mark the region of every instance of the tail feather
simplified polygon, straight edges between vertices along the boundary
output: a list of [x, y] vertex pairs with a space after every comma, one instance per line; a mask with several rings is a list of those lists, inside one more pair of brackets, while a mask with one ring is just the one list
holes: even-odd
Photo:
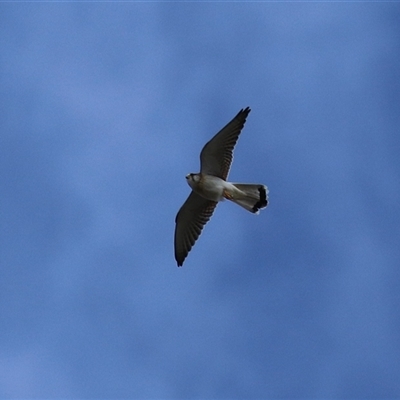
[[268, 204], [268, 194], [269, 192], [267, 186], [260, 184], [250, 184], [232, 183], [238, 190], [233, 197], [232, 201], [241, 206], [250, 212], [258, 214], [260, 209], [265, 208]]

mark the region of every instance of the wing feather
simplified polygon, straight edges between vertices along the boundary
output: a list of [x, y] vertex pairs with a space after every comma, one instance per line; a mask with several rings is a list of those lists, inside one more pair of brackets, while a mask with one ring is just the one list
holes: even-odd
[[233, 158], [233, 151], [239, 136], [244, 125], [247, 117], [251, 110], [248, 106], [246, 109], [241, 109], [237, 115], [223, 128], [204, 146], [200, 154], [201, 168], [201, 173], [212, 175], [219, 177], [226, 181]]
[[192, 191], [188, 198], [182, 206], [177, 215], [175, 221], [176, 222], [174, 243], [175, 251], [175, 256], [178, 266], [182, 266], [185, 259], [200, 235], [204, 226], [210, 219], [217, 204], [217, 202], [211, 201], [204, 198]]

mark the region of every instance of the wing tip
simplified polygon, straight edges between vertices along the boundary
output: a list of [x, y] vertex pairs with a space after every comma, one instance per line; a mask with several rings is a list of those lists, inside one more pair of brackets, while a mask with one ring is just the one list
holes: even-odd
[[[248, 105], [246, 108], [242, 108], [238, 113], [235, 118], [239, 118], [243, 124], [244, 125], [245, 122], [248, 116], [251, 111], [251, 109]], [[242, 127], [243, 129], [243, 125]]]
[[175, 252], [175, 259], [177, 263], [178, 268], [179, 267], [183, 266], [184, 261], [187, 255], [180, 253]]
[[239, 114], [244, 113], [246, 114], [246, 117], [251, 111], [251, 109], [248, 105], [247, 107], [243, 109], [243, 108], [240, 110]]

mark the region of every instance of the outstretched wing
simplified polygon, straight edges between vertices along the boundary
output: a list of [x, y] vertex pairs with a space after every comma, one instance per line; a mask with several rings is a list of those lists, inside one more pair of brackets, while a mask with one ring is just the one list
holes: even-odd
[[178, 266], [182, 266], [185, 259], [198, 238], [199, 237], [204, 226], [211, 217], [218, 202], [211, 201], [204, 198], [192, 191], [187, 199], [177, 214], [175, 221], [176, 222], [174, 243], [175, 251], [175, 256]]
[[242, 110], [223, 128], [204, 146], [200, 154], [201, 168], [201, 173], [212, 175], [219, 177], [226, 181], [233, 158], [233, 150], [249, 113], [251, 111], [248, 106], [246, 109]]

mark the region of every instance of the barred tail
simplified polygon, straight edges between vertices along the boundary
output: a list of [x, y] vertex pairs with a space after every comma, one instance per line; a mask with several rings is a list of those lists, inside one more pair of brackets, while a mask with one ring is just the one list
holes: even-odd
[[269, 192], [267, 186], [260, 184], [251, 184], [231, 183], [239, 190], [233, 195], [232, 201], [241, 206], [250, 212], [258, 214], [260, 209], [265, 208], [268, 204], [268, 194]]

